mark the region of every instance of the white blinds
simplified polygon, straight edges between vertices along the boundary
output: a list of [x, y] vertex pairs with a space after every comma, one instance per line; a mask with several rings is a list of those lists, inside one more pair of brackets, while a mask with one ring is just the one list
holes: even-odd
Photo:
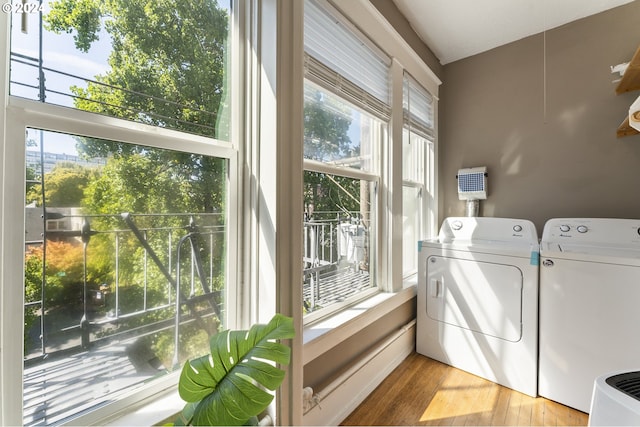
[[305, 4], [304, 20], [305, 66], [306, 77], [372, 113], [387, 118], [390, 114], [390, 87], [389, 69], [391, 61], [387, 56], [325, 1], [307, 0]]
[[434, 120], [433, 97], [423, 88], [409, 75], [406, 72], [404, 76], [403, 93], [404, 124], [411, 129], [411, 131], [416, 132], [433, 141], [434, 135]]

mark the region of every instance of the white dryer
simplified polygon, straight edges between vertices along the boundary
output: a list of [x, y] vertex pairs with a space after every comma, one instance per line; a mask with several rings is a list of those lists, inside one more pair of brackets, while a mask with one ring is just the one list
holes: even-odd
[[538, 283], [539, 245], [535, 225], [528, 220], [484, 217], [451, 217], [444, 220], [437, 240], [419, 242], [419, 269], [416, 348], [418, 353], [532, 396], [537, 396]]
[[547, 221], [543, 231], [541, 246], [539, 327], [540, 331], [539, 394], [545, 397], [584, 412], [589, 412], [594, 383], [597, 378], [613, 371], [640, 369], [640, 336], [638, 329], [640, 322], [640, 220], [589, 218], [558, 218]]

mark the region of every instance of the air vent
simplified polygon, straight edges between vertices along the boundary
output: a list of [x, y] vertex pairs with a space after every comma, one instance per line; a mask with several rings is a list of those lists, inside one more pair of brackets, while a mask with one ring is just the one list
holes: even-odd
[[612, 376], [606, 379], [606, 383], [613, 387], [634, 398], [635, 399], [640, 401], [640, 371], [634, 371]]

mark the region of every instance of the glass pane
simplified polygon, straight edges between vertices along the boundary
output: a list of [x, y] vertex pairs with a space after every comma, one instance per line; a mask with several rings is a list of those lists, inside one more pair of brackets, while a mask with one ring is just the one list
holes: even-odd
[[338, 166], [349, 167], [375, 173], [379, 170], [378, 162], [380, 142], [386, 131], [386, 124], [370, 115], [363, 112], [336, 96], [309, 81], [305, 81], [304, 132], [304, 157]]
[[306, 171], [304, 177], [304, 192], [305, 206], [303, 232], [304, 236], [304, 282], [303, 286], [304, 308], [306, 314], [346, 301], [363, 291], [375, 287], [372, 261], [374, 257], [372, 250], [375, 246], [374, 237], [375, 221], [371, 208], [374, 204], [373, 182]]
[[421, 188], [403, 186], [403, 252], [402, 256], [403, 262], [403, 275], [408, 275], [417, 271], [417, 247], [418, 241], [421, 237]]
[[429, 141], [411, 132], [405, 128], [403, 131], [403, 180], [419, 183], [424, 183], [425, 177], [426, 151], [430, 143]]
[[209, 336], [222, 328], [225, 288], [225, 255], [227, 180], [228, 163], [226, 159], [38, 130], [28, 128], [26, 137], [25, 258], [24, 425], [52, 425], [113, 399], [120, 392], [134, 388], [174, 370], [187, 358], [207, 354]]
[[39, 13], [13, 14], [11, 36], [11, 73], [10, 94], [22, 97], [208, 136], [229, 141], [229, 101], [230, 75], [228, 71], [230, 12], [229, 0], [158, 1], [44, 0], [42, 18]]

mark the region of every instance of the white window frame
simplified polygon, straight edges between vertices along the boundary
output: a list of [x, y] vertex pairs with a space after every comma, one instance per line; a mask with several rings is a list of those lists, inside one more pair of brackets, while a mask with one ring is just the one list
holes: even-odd
[[[402, 256], [403, 247], [402, 238], [402, 190], [404, 183], [402, 176], [403, 85], [404, 73], [410, 74], [416, 82], [432, 96], [434, 113], [433, 146], [425, 165], [425, 175], [422, 203], [422, 231], [421, 238], [431, 238], [437, 227], [438, 206], [437, 183], [437, 159], [438, 155], [437, 140], [437, 102], [438, 88], [441, 82], [422, 60], [368, 0], [352, 0], [345, 2], [325, 0], [338, 11], [349, 24], [358, 29], [382, 52], [392, 58], [390, 74], [391, 105], [388, 132], [380, 151], [381, 163], [378, 190], [378, 239], [376, 248], [378, 269], [376, 278], [379, 292], [398, 292], [403, 290], [405, 281], [415, 285], [415, 274], [405, 276], [403, 271]], [[319, 167], [309, 160], [304, 160], [304, 170], [311, 170]], [[317, 320], [308, 314], [305, 318], [305, 324], [311, 323], [309, 319]], [[317, 84], [319, 80], [312, 81]]]
[[380, 216], [380, 202], [379, 191], [381, 180], [378, 174], [367, 172], [352, 168], [334, 166], [321, 162], [308, 159], [303, 159], [304, 171], [323, 173], [344, 177], [356, 180], [362, 180], [370, 182], [374, 187], [374, 200], [371, 200], [371, 217], [374, 219], [371, 234], [374, 238], [370, 238], [370, 245], [369, 249], [372, 253], [370, 256], [371, 265], [369, 270], [370, 276], [370, 280], [377, 284], [369, 289], [360, 292], [344, 300], [315, 311], [304, 316], [304, 324], [310, 324], [324, 318], [336, 313], [356, 303], [372, 296], [380, 292], [380, 285], [376, 283], [379, 277], [377, 265], [379, 264]]
[[[422, 160], [424, 169], [421, 176], [411, 179], [405, 178], [403, 173], [402, 187], [417, 189], [419, 193], [419, 210], [418, 227], [416, 231], [414, 248], [417, 252], [417, 241], [431, 236], [431, 230], [428, 226], [431, 222], [424, 213], [431, 211], [430, 207], [434, 200], [430, 197], [435, 193], [433, 174], [434, 163], [433, 154], [435, 142], [435, 113], [436, 103], [434, 97], [425, 90], [406, 70], [403, 74], [403, 125], [402, 146], [404, 142], [404, 132], [406, 131], [410, 142], [413, 135], [423, 139], [426, 145], [423, 149], [423, 156]], [[421, 92], [425, 98], [430, 98], [432, 113], [428, 119], [432, 122], [430, 127], [428, 122], [416, 116], [411, 110], [411, 89], [407, 90], [405, 95], [404, 88], [411, 84], [416, 88], [415, 92]], [[417, 274], [417, 263], [415, 269], [407, 271], [403, 270], [403, 280], [407, 280]], [[404, 157], [401, 162], [404, 168]], [[409, 108], [404, 108], [406, 103]]]
[[381, 277], [388, 284], [384, 290], [388, 292], [397, 292], [403, 290], [402, 259], [402, 143], [402, 84], [403, 72], [407, 72], [434, 98], [434, 138], [433, 156], [427, 166], [429, 173], [427, 184], [432, 191], [432, 198], [423, 213], [425, 217], [425, 238], [433, 237], [435, 230], [439, 207], [438, 200], [438, 129], [437, 125], [438, 115], [438, 91], [441, 81], [402, 37], [372, 4], [369, 0], [333, 1], [335, 7], [356, 26], [360, 29], [384, 52], [392, 57], [392, 96], [391, 125], [388, 145], [383, 154], [387, 156], [383, 161], [382, 188], [381, 195], [387, 208], [386, 219], [381, 218], [383, 224], [382, 235], [387, 236], [381, 254]]
[[[372, 153], [372, 169], [362, 170], [330, 164], [305, 158], [303, 162], [304, 171], [324, 173], [369, 182], [373, 185], [373, 200], [371, 200], [371, 217], [375, 220], [370, 231], [369, 245], [370, 257], [369, 278], [373, 285], [370, 289], [362, 291], [339, 302], [317, 310], [304, 316], [304, 324], [307, 325], [329, 316], [378, 293], [388, 287], [385, 276], [381, 275], [379, 266], [382, 264], [381, 249], [385, 246], [381, 243], [384, 217], [383, 199], [379, 196], [383, 181], [382, 178], [384, 151], [388, 143], [391, 107], [387, 104], [390, 98], [391, 86], [389, 82], [385, 88], [379, 77], [370, 80], [372, 88], [378, 95], [370, 93], [340, 74], [341, 64], [337, 64], [337, 70], [332, 69], [330, 64], [324, 64], [312, 56], [315, 52], [305, 52], [305, 80], [333, 94], [347, 104], [366, 113], [385, 125], [384, 131], [375, 133], [376, 143]], [[354, 36], [362, 44], [354, 43], [374, 65], [380, 75], [384, 69], [389, 76], [391, 72], [391, 62], [387, 55], [382, 51], [364, 35], [329, 2], [325, 0], [314, 0], [317, 5], [338, 22], [341, 30]], [[328, 49], [327, 54], [333, 57], [333, 53]], [[323, 45], [318, 45], [320, 50], [324, 49]], [[364, 85], [368, 84], [364, 77]]]
[[[225, 306], [235, 308], [225, 310], [224, 325], [229, 328], [246, 327], [240, 314], [243, 293], [241, 287], [240, 273], [242, 268], [239, 256], [241, 236], [241, 187], [240, 152], [243, 124], [237, 111], [245, 106], [239, 93], [241, 78], [233, 79], [231, 89], [234, 100], [232, 113], [232, 138], [230, 142], [147, 125], [61, 106], [9, 96], [10, 14], [0, 14], [0, 57], [5, 65], [0, 71], [0, 126], [3, 149], [0, 153], [0, 425], [21, 425], [23, 421], [22, 407], [23, 373], [23, 346], [15, 343], [23, 343], [24, 289], [24, 226], [24, 214], [25, 142], [26, 128], [31, 128], [116, 141], [164, 149], [169, 149], [223, 158], [228, 160], [226, 218], [226, 251]], [[120, 413], [176, 389], [180, 372], [176, 371], [147, 384], [117, 393], [114, 401], [78, 415], [70, 421], [75, 425], [91, 425], [100, 424]], [[239, 31], [237, 25], [242, 8], [234, 8], [234, 24], [229, 35], [234, 47], [239, 46]], [[237, 61], [241, 54], [239, 48], [234, 48], [232, 66], [237, 71]], [[234, 0], [234, 7], [242, 3]]]

